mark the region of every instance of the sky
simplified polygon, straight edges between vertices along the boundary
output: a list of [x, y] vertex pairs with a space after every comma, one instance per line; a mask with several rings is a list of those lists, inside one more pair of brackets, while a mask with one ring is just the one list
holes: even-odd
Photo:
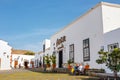
[[36, 52], [38, 52], [42, 50], [42, 44], [43, 40], [48, 39], [50, 39], [51, 36], [76, 19], [80, 16], [87, 12], [89, 9], [93, 7], [97, 4], [102, 1], [107, 2], [113, 3], [120, 4], [120, 0], [0, 0], [0, 39], [8, 42], [10, 46], [11, 46], [15, 49], [30, 50]]

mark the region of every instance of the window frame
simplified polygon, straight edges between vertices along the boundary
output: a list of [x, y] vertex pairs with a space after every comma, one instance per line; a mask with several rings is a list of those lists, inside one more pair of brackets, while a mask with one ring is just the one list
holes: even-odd
[[114, 44], [110, 44], [106, 47], [108, 47], [108, 52], [112, 52], [113, 50], [114, 49], [110, 49], [110, 45], [112, 47], [116, 45], [117, 45], [117, 48], [119, 48], [119, 43], [112, 43]]
[[45, 44], [43, 44], [43, 52], [45, 52]]
[[90, 61], [90, 39], [88, 38], [86, 39], [84, 39], [83, 42], [83, 61]]
[[[70, 44], [69, 47], [69, 59], [72, 60], [73, 64], [74, 62], [74, 58], [75, 60], [74, 55], [74, 44]], [[73, 56], [71, 58], [71, 53]]]

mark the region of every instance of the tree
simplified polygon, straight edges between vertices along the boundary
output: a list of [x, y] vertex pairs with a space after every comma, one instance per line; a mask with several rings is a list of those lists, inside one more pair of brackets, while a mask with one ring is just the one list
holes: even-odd
[[74, 62], [70, 59], [68, 60], [67, 61], [68, 65], [68, 69], [71, 70], [72, 66], [70, 64]]
[[117, 74], [118, 71], [119, 73], [120, 69], [120, 48], [116, 48], [111, 52], [104, 52], [104, 50], [100, 50], [98, 53], [99, 55], [99, 59], [98, 59], [95, 61], [99, 64], [106, 64], [107, 68], [108, 67], [112, 72], [113, 70], [114, 76], [116, 79], [118, 75]]
[[52, 64], [56, 64], [56, 55], [52, 55], [51, 57], [50, 55], [50, 58], [52, 62]]
[[51, 60], [49, 55], [47, 54], [48, 55], [43, 57], [45, 61], [45, 64], [48, 66], [46, 67], [50, 67], [50, 64]]
[[52, 64], [53, 69], [56, 68], [56, 55], [54, 55], [50, 56], [50, 57]]
[[70, 59], [66, 61], [68, 62], [67, 63], [70, 65], [70, 64], [74, 62]]
[[36, 53], [32, 52], [29, 51], [23, 54], [27, 55], [34, 55]]

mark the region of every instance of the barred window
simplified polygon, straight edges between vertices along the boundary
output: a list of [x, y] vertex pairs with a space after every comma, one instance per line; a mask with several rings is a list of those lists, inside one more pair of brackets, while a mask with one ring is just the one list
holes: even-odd
[[86, 61], [90, 61], [90, 51], [89, 42], [89, 38], [84, 40], [83, 41], [83, 60]]
[[70, 44], [72, 45], [69, 45], [69, 58], [73, 63], [74, 61], [74, 44]]
[[108, 47], [108, 51], [111, 52], [116, 48], [119, 48], [119, 44], [117, 43], [113, 43], [115, 44], [109, 44]]

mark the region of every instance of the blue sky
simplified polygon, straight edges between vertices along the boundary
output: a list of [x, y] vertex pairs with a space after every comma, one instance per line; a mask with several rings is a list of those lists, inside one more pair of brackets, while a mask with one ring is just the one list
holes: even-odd
[[[31, 50], [37, 52], [42, 50], [42, 41], [47, 38], [48, 39], [55, 33], [80, 16], [86, 12], [91, 8], [101, 1], [101, 0], [0, 0], [0, 39], [7, 41], [13, 48], [18, 49], [22, 49]], [[107, 2], [120, 4], [120, 0], [102, 0], [103, 1]]]

